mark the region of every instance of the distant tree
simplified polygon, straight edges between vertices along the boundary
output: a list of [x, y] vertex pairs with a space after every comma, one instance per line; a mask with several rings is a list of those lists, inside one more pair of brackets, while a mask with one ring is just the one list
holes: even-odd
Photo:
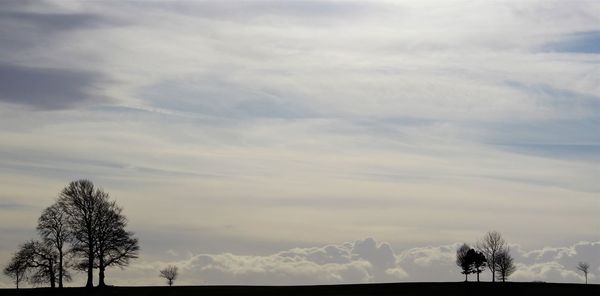
[[40, 241], [29, 241], [21, 246], [20, 253], [27, 266], [31, 271], [31, 275], [28, 277], [28, 281], [32, 284], [36, 285], [49, 283], [51, 288], [55, 288], [56, 283], [57, 263], [57, 259], [58, 255], [56, 251]]
[[506, 243], [502, 236], [499, 232], [495, 231], [490, 231], [484, 235], [484, 237], [477, 244], [477, 249], [486, 256], [487, 265], [490, 270], [492, 274], [492, 281], [495, 282], [496, 276], [496, 263], [497, 255], [500, 251], [504, 249]]
[[577, 266], [577, 269], [582, 272], [584, 273], [585, 279], [585, 280], [586, 285], [588, 281], [587, 278], [590, 265], [588, 263], [584, 262], [579, 262]]
[[473, 272], [472, 256], [470, 256], [471, 247], [465, 243], [457, 249], [456, 254], [456, 262], [457, 266], [461, 268], [461, 273], [465, 275], [465, 282], [468, 282], [468, 275]]
[[99, 279], [98, 286], [102, 287], [106, 286], [105, 281], [105, 271], [108, 266], [116, 266], [123, 267], [128, 265], [130, 260], [138, 257], [139, 246], [137, 238], [133, 237], [133, 233], [125, 230], [127, 223], [127, 219], [122, 213], [122, 208], [116, 205], [116, 201], [102, 203], [99, 208], [97, 225], [96, 226], [96, 266], [99, 270]]
[[28, 269], [27, 262], [23, 253], [20, 249], [13, 256], [11, 260], [8, 265], [4, 268], [3, 273], [12, 279], [16, 285], [16, 288], [19, 289], [19, 283], [24, 280], [26, 280], [26, 277]]
[[93, 287], [93, 269], [95, 264], [95, 260], [97, 235], [97, 227], [99, 223], [99, 215], [101, 206], [108, 202], [108, 194], [102, 190], [95, 187], [91, 181], [87, 180], [78, 180], [70, 183], [62, 190], [59, 196], [58, 204], [67, 216], [67, 224], [69, 231], [71, 246], [71, 252], [76, 256], [84, 258], [83, 262], [78, 262], [75, 266], [83, 270], [87, 271], [87, 280], [86, 287], [90, 288]]
[[66, 243], [70, 237], [67, 228], [67, 216], [57, 204], [54, 204], [44, 210], [38, 220], [38, 224], [37, 229], [44, 243], [50, 248], [54, 249], [58, 254], [58, 260], [57, 264], [58, 272], [58, 284], [59, 288], [63, 288], [63, 279], [70, 280], [70, 274], [65, 270], [64, 257], [65, 253], [64, 248]]
[[177, 278], [178, 274], [178, 267], [176, 266], [171, 265], [169, 266], [168, 266], [164, 269], [160, 270], [159, 278], [160, 277], [164, 278], [166, 279], [169, 286], [172, 286], [175, 279]]
[[480, 280], [480, 275], [485, 269], [487, 265], [487, 261], [485, 256], [483, 253], [473, 250], [474, 254], [472, 255], [473, 259], [472, 258], [473, 273], [477, 273], [477, 282], [481, 281]]
[[506, 247], [501, 250], [497, 253], [495, 262], [496, 266], [498, 280], [502, 280], [504, 283], [512, 273], [516, 270], [516, 266], [514, 265], [512, 256], [510, 254], [510, 248]]

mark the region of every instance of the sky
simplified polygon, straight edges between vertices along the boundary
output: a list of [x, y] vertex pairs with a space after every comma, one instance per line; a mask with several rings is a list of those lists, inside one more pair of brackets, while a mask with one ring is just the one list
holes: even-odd
[[[157, 270], [171, 263], [180, 266], [179, 284], [323, 284], [400, 281], [460, 281], [464, 279], [454, 261], [456, 248], [464, 242], [472, 245], [489, 230], [499, 230], [510, 245], [518, 268], [511, 280], [528, 281], [583, 282], [575, 267], [580, 260], [591, 263], [590, 282], [600, 283], [600, 6], [599, 0], [444, 1], [1, 1], [0, 9], [0, 264], [5, 265], [21, 243], [36, 237], [35, 226], [42, 209], [52, 204], [62, 188], [75, 179], [88, 178], [120, 204], [141, 244], [140, 258], [123, 270], [107, 270], [108, 285], [163, 285]], [[12, 287], [10, 279], [0, 275], [0, 287]], [[83, 274], [77, 274], [71, 285], [84, 285]]]

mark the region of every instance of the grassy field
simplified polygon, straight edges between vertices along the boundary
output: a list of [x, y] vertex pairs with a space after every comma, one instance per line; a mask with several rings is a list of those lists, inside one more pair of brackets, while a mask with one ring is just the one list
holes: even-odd
[[357, 295], [440, 295], [449, 296], [480, 295], [484, 296], [497, 295], [600, 295], [600, 285], [540, 283], [460, 283], [404, 283], [382, 284], [334, 285], [310, 286], [186, 286], [164, 287], [110, 287], [102, 289], [93, 289], [89, 291], [83, 288], [66, 288], [61, 290], [44, 288], [26, 289], [0, 289], [0, 295], [119, 295], [137, 295], [141, 296], [168, 295], [200, 295], [204, 296], [219, 295], [307, 295], [311, 296], [326, 295], [352, 296]]

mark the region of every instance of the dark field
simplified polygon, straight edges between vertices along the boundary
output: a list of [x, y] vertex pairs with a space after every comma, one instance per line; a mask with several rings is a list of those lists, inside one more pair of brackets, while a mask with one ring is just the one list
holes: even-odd
[[161, 287], [110, 287], [102, 289], [95, 289], [88, 291], [83, 288], [66, 288], [62, 290], [42, 288], [32, 289], [0, 289], [0, 295], [126, 295], [152, 296], [157, 295], [200, 295], [204, 296], [217, 295], [305, 295], [313, 296], [322, 295], [342, 295], [346, 296], [359, 295], [442, 295], [446, 296], [459, 295], [564, 295], [600, 295], [600, 285], [537, 283], [410, 283], [376, 284], [338, 285], [308, 286], [189, 286]]

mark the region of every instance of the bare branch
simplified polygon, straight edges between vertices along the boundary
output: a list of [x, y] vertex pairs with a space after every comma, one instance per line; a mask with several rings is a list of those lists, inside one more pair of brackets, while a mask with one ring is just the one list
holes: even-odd
[[173, 283], [176, 278], [177, 278], [178, 274], [178, 268], [177, 266], [170, 265], [160, 271], [159, 277], [161, 277], [166, 279], [169, 286], [172, 286]]
[[497, 271], [497, 278], [505, 282], [514, 271], [516, 271], [516, 267], [514, 264], [512, 256], [510, 254], [510, 248], [506, 247], [497, 253], [495, 262]]
[[579, 262], [577, 266], [577, 269], [582, 272], [584, 273], [585, 278], [585, 282], [587, 285], [588, 270], [589, 272], [590, 265], [586, 262]]
[[500, 251], [504, 249], [506, 245], [505, 241], [500, 233], [496, 231], [490, 231], [485, 234], [481, 241], [477, 242], [477, 249], [485, 255], [489, 269], [492, 274], [492, 281], [495, 281], [496, 277], [496, 261], [497, 255]]
[[67, 215], [58, 204], [54, 204], [44, 210], [38, 220], [38, 224], [37, 229], [45, 245], [57, 252], [58, 256], [58, 260], [57, 264], [58, 270], [58, 284], [61, 289], [63, 286], [63, 280], [69, 280], [70, 277], [64, 267], [64, 258], [65, 252], [63, 249], [68, 240], [71, 238], [67, 226]]

